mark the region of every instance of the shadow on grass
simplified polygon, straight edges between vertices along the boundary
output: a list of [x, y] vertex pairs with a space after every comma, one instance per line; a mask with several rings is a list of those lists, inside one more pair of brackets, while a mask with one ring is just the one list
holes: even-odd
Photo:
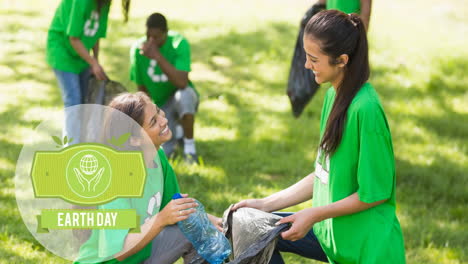
[[14, 253], [3, 248], [0, 248], [0, 255], [2, 256], [2, 260], [5, 261], [9, 261], [6, 263], [13, 263], [36, 264], [37, 262], [37, 260], [31, 260], [24, 257], [16, 253]]
[[[438, 137], [451, 141], [455, 141], [465, 148], [465, 153], [467, 148], [466, 139], [468, 132], [468, 114], [454, 111], [451, 99], [465, 95], [468, 82], [466, 75], [468, 68], [468, 59], [464, 58], [444, 58], [435, 60], [428, 80], [421, 80], [410, 87], [404, 89], [402, 84], [394, 81], [386, 81], [389, 74], [394, 74], [399, 72], [396, 68], [384, 67], [372, 68], [373, 72], [372, 79], [381, 84], [381, 86], [377, 88], [385, 105], [385, 100], [398, 100], [406, 102], [409, 108], [419, 103], [425, 99], [429, 99], [434, 102], [433, 107], [441, 109], [442, 114], [438, 116], [432, 116], [428, 114], [421, 115], [417, 114], [408, 115], [407, 118], [416, 120], [418, 124], [437, 134]], [[400, 75], [407, 75], [409, 69], [402, 68]]]
[[[40, 261], [45, 261], [39, 256], [34, 258], [30, 258], [30, 259], [18, 254], [14, 253], [3, 248], [0, 248], [0, 256], [2, 256], [2, 261], [8, 261], [5, 263], [10, 263], [33, 264], [37, 264], [38, 262], [43, 263]], [[54, 262], [47, 262], [50, 263], [71, 263], [60, 258], [56, 258]], [[39, 249], [33, 249], [33, 251], [37, 251]]]
[[403, 232], [405, 239], [405, 245], [407, 249], [414, 249], [421, 248], [428, 249], [432, 248], [453, 250], [454, 254], [453, 259], [466, 260], [468, 256], [466, 251], [468, 232], [467, 225], [465, 219], [465, 213], [468, 209], [468, 200], [466, 196], [466, 183], [460, 183], [463, 173], [462, 169], [454, 165], [449, 161], [439, 156], [439, 159], [430, 166], [418, 166], [402, 160], [397, 160], [398, 185], [397, 192], [398, 205], [406, 220], [402, 225]]
[[[418, 106], [424, 99], [434, 103], [431, 106], [439, 110], [437, 115], [433, 115], [429, 112], [400, 114], [398, 110], [390, 110], [391, 115], [387, 113], [387, 117], [393, 125], [392, 130], [405, 137], [404, 139], [394, 138], [395, 142], [402, 144], [416, 144], [432, 145], [435, 152], [419, 154], [432, 157], [431, 161], [423, 165], [411, 160], [407, 160], [396, 157], [397, 181], [397, 198], [402, 213], [407, 220], [402, 225], [405, 237], [406, 248], [414, 250], [436, 248], [453, 250], [452, 259], [466, 261], [468, 257], [466, 249], [468, 245], [468, 226], [464, 220], [464, 215], [468, 208], [468, 193], [466, 187], [468, 183], [468, 165], [464, 164], [460, 166], [460, 161], [451, 159], [449, 154], [438, 151], [443, 147], [456, 146], [459, 152], [466, 157], [467, 153], [468, 115], [462, 111], [454, 111], [453, 99], [462, 98], [466, 93], [468, 58], [445, 58], [433, 63], [434, 67], [428, 79], [403, 89], [404, 85], [390, 80], [390, 75], [395, 74], [407, 75], [407, 69], [396, 70], [390, 67], [381, 67], [373, 70], [372, 79], [381, 86], [375, 88], [379, 91], [384, 106], [388, 101], [404, 102], [409, 109], [414, 106]], [[405, 133], [406, 128], [399, 121], [409, 120], [419, 127], [435, 136], [434, 140], [430, 142], [416, 134]], [[419, 261], [439, 263], [435, 256], [419, 256]], [[395, 149], [403, 147], [395, 145]]]
[[[430, 116], [415, 117], [420, 124], [434, 131], [438, 136], [450, 141], [456, 141], [464, 150], [466, 155], [468, 151], [467, 137], [468, 133], [468, 114], [454, 111], [451, 99], [456, 96], [461, 96], [467, 93], [468, 78], [466, 74], [468, 71], [468, 58], [455, 58], [443, 60], [435, 64], [440, 67], [432, 75], [427, 85], [427, 92], [433, 97], [444, 112], [443, 116], [434, 117]], [[467, 178], [464, 183], [468, 183]], [[466, 108], [466, 101], [464, 105]]]

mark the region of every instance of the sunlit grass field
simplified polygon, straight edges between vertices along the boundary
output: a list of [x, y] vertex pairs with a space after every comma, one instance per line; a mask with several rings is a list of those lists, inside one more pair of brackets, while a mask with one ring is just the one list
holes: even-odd
[[[263, 197], [289, 186], [310, 172], [315, 158], [319, 134], [319, 116], [326, 86], [321, 88], [299, 119], [293, 118], [285, 89], [291, 59], [301, 17], [313, 1], [304, 0], [172, 1], [133, 0], [129, 23], [123, 24], [119, 1], [115, 0], [112, 6], [107, 38], [101, 43], [101, 62], [109, 76], [123, 83], [133, 92], [136, 88], [128, 79], [129, 46], [144, 33], [144, 22], [149, 13], [160, 11], [169, 19], [169, 27], [182, 33], [191, 41], [193, 65], [190, 75], [202, 97], [196, 127], [197, 148], [204, 161], [203, 166], [188, 167], [176, 160], [174, 164], [182, 190], [204, 203], [209, 212], [220, 216], [230, 204], [246, 198]], [[468, 263], [468, 48], [468, 6], [464, 0], [418, 0], [412, 1], [394, 0], [390, 1], [374, 1], [370, 32], [371, 81], [380, 94], [392, 130], [397, 170], [397, 212], [403, 229], [408, 263], [449, 264]], [[67, 263], [43, 248], [27, 230], [16, 207], [14, 180], [16, 161], [23, 145], [40, 121], [61, 114], [62, 100], [53, 72], [45, 62], [46, 32], [59, 0], [35, 1], [19, 0], [0, 2], [0, 263]], [[318, 263], [286, 254], [286, 263]], [[311, 206], [310, 201], [286, 210], [295, 211]]]

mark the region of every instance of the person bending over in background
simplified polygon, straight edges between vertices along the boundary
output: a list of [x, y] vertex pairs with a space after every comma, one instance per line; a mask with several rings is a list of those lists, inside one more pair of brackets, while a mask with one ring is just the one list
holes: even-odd
[[[106, 38], [108, 16], [111, 0], [62, 0], [56, 10], [48, 32], [46, 51], [46, 58], [47, 62], [52, 68], [58, 81], [65, 107], [83, 104], [86, 96], [90, 74], [92, 74], [99, 80], [103, 80], [107, 79], [106, 73], [100, 64], [98, 59], [100, 38]], [[80, 116], [79, 111], [69, 111], [65, 110], [65, 135], [73, 139], [73, 143], [78, 143], [80, 140]], [[127, 22], [130, 0], [121, 0], [125, 19]], [[89, 52], [92, 48], [93, 55]]]

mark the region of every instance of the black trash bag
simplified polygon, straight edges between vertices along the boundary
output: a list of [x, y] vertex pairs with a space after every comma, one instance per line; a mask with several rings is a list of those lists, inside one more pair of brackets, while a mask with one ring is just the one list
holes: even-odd
[[307, 23], [313, 15], [325, 9], [325, 5], [316, 3], [306, 13], [302, 19], [299, 32], [296, 43], [293, 57], [288, 81], [287, 94], [290, 100], [292, 107], [293, 115], [297, 118], [300, 116], [304, 109], [315, 93], [318, 89], [320, 85], [315, 82], [315, 77], [312, 71], [305, 68], [306, 56], [303, 45], [303, 39], [304, 29]]
[[271, 258], [277, 242], [278, 237], [281, 233], [289, 228], [289, 224], [283, 224], [276, 226], [275, 223], [279, 221], [282, 217], [251, 208], [241, 208], [234, 212], [231, 210], [232, 204], [225, 212], [223, 216], [223, 230], [226, 236], [230, 241], [233, 249], [228, 264], [268, 264]]
[[118, 82], [110, 80], [105, 80], [101, 81], [92, 76], [89, 81], [88, 86], [88, 90], [87, 94], [85, 98], [85, 104], [99, 104], [106, 105], [117, 95], [124, 92], [128, 92], [125, 86]]
[[[102, 81], [98, 80], [92, 75], [88, 83], [88, 90], [84, 100], [86, 104], [108, 105], [113, 98], [120, 93], [127, 92], [127, 89], [123, 85], [118, 82], [110, 80], [104, 80]], [[99, 129], [101, 128], [104, 117], [104, 108], [92, 107], [81, 108], [81, 125], [80, 142], [99, 142], [98, 135], [100, 135]]]

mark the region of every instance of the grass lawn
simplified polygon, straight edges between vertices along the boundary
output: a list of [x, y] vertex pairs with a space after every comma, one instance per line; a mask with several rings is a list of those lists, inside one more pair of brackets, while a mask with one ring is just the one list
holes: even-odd
[[[220, 215], [228, 205], [246, 198], [260, 198], [291, 185], [312, 170], [318, 144], [319, 116], [326, 87], [322, 87], [298, 120], [293, 118], [285, 91], [288, 72], [300, 19], [312, 1], [301, 0], [289, 1], [273, 0], [201, 1], [135, 0], [132, 5], [129, 23], [123, 24], [120, 12], [120, 1], [113, 1], [107, 37], [101, 44], [101, 61], [108, 74], [134, 91], [135, 87], [128, 79], [128, 54], [131, 43], [143, 34], [145, 17], [154, 11], [160, 11], [168, 17], [170, 27], [184, 34], [191, 42], [193, 63], [191, 77], [202, 96], [196, 127], [197, 147], [205, 165], [189, 167], [174, 161], [182, 190], [202, 201], [209, 212]], [[462, 0], [417, 0], [411, 1], [395, 0], [391, 1], [375, 1], [371, 21], [370, 37], [371, 81], [379, 92], [392, 130], [397, 170], [397, 212], [403, 229], [408, 263], [447, 264], [468, 263], [468, 139], [468, 52], [466, 48], [468, 40], [468, 5]], [[0, 259], [0, 263], [67, 263], [43, 248], [27, 230], [16, 207], [14, 177], [16, 162], [23, 144], [42, 120], [61, 113], [62, 101], [52, 70], [46, 65], [44, 52], [47, 29], [59, 0], [20, 0], [0, 2]], [[286, 263], [318, 263], [286, 254]], [[286, 210], [295, 211], [311, 206], [310, 201]]]

